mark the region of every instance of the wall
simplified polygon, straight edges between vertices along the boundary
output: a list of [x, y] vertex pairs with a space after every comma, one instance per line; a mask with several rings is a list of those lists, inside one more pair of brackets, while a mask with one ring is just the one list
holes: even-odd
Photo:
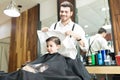
[[5, 37], [10, 37], [11, 33], [11, 20], [7, 20], [7, 21], [0, 25], [0, 39], [7, 38]]
[[46, 0], [41, 3], [40, 4], [40, 18], [42, 25], [42, 27], [50, 27], [52, 23], [57, 21], [57, 7], [56, 3], [57, 5], [57, 0]]
[[8, 68], [9, 56], [9, 47], [10, 43], [11, 29], [11, 20], [7, 20], [7, 21], [1, 24], [0, 27], [0, 71], [3, 71], [8, 72]]
[[11, 72], [17, 70], [17, 69], [22, 67], [22, 65], [29, 61], [32, 61], [36, 59], [37, 55], [37, 30], [39, 22], [39, 4], [35, 6], [34, 7], [27, 10], [23, 12], [22, 12], [20, 16], [16, 18], [12, 18], [12, 22], [11, 37], [10, 45], [9, 62], [9, 72]]

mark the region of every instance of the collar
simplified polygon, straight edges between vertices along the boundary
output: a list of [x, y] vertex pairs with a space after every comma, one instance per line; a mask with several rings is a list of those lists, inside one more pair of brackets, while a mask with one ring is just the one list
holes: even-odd
[[97, 34], [94, 36], [98, 37], [102, 37], [101, 34]]
[[[70, 18], [69, 24], [68, 22], [65, 26], [68, 25], [69, 26], [74, 24], [74, 23]], [[61, 19], [58, 23], [63, 26], [64, 26], [61, 22]]]

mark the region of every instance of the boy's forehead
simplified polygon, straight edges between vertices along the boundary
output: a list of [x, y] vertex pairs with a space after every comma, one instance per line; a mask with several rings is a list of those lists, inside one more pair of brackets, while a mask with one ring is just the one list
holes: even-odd
[[60, 10], [69, 10], [70, 12], [70, 7], [60, 7]]
[[47, 44], [55, 44], [55, 42], [53, 41], [48, 41]]

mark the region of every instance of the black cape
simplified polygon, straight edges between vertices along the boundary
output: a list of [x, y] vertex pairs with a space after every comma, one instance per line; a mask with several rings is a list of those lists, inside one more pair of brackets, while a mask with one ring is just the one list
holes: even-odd
[[[0, 79], [1, 80], [90, 80], [91, 78], [90, 74], [88, 72], [83, 64], [80, 60], [81, 59], [76, 59], [74, 60], [70, 58], [66, 57], [63, 56], [58, 53], [54, 53], [56, 54], [46, 54], [32, 62], [31, 62], [19, 70], [14, 72], [5, 74], [1, 74]], [[32, 72], [27, 70], [27, 72], [24, 68], [27, 66], [28, 66], [34, 71]]]

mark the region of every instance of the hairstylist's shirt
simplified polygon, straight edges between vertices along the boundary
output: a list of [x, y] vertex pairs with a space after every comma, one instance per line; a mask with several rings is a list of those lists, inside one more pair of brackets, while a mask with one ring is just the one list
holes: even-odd
[[[91, 48], [92, 53], [93, 52], [104, 49], [109, 49], [109, 47], [108, 47], [106, 39], [101, 36], [100, 34], [97, 34], [93, 36], [90, 38], [90, 43], [92, 43]], [[92, 42], [93, 40], [93, 44]]]
[[[57, 21], [57, 24], [55, 23], [51, 25], [50, 29], [48, 30], [52, 31], [53, 30], [58, 31], [64, 34], [65, 34], [66, 31], [72, 30], [74, 23], [75, 25], [73, 31], [75, 33], [79, 35], [84, 42], [85, 43], [85, 47], [83, 47], [80, 45], [79, 45], [82, 50], [87, 51], [88, 47], [87, 41], [85, 37], [85, 33], [83, 29], [82, 30], [82, 26], [81, 28], [78, 24], [75, 24], [75, 23], [71, 21], [66, 25], [64, 26], [61, 22], [60, 20], [58, 23]], [[75, 46], [77, 43], [78, 42], [74, 39], [72, 39], [74, 43]], [[55, 25], [56, 24], [56, 28], [54, 30]]]

